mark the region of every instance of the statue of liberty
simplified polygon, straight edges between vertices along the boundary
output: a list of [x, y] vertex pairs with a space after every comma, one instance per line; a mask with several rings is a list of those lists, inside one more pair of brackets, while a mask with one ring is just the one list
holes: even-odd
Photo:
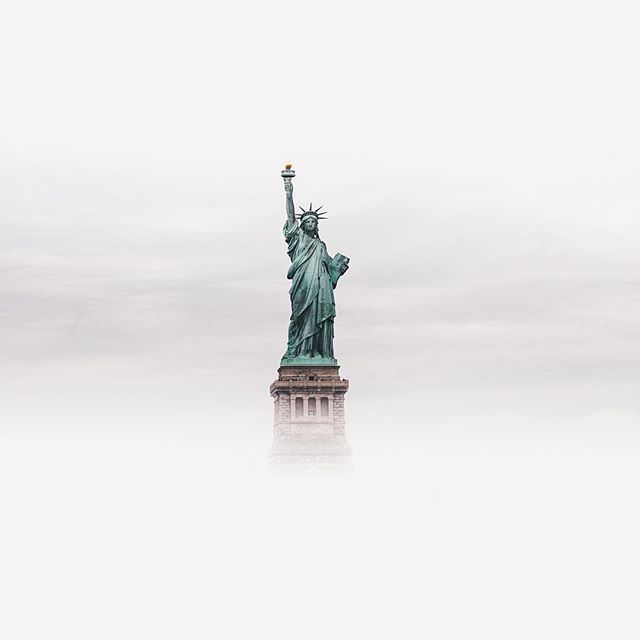
[[296, 174], [288, 164], [282, 174], [285, 186], [287, 219], [283, 230], [291, 263], [286, 277], [291, 280], [290, 297], [292, 310], [288, 334], [287, 350], [281, 361], [281, 365], [337, 365], [333, 350], [335, 307], [333, 290], [339, 279], [347, 270], [349, 259], [339, 254], [332, 258], [328, 254], [325, 243], [320, 239], [318, 232], [318, 222], [326, 212], [320, 213], [321, 207], [314, 211], [311, 203], [308, 210], [302, 209], [302, 214], [296, 214], [293, 199], [293, 186], [292, 179]]

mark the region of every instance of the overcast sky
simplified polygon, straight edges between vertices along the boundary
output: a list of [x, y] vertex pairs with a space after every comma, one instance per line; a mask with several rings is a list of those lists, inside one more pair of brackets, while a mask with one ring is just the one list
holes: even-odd
[[3, 92], [0, 148], [3, 372], [19, 398], [35, 386], [59, 396], [61, 384], [90, 406], [110, 385], [165, 384], [188, 396], [197, 388], [251, 399], [257, 416], [269, 411], [268, 387], [284, 349], [289, 310], [283, 238], [284, 196], [279, 172], [286, 160], [296, 164], [296, 202], [323, 204], [330, 213], [320, 230], [332, 254], [338, 251], [351, 257], [351, 269], [337, 289], [336, 351], [344, 375], [352, 380], [351, 405], [356, 414], [393, 395], [400, 408], [443, 411], [469, 404], [469, 411], [565, 410], [574, 415], [636, 414], [640, 349], [638, 323], [640, 98], [635, 78], [638, 43], [627, 5], [554, 2], [523, 6], [505, 2], [268, 4], [152, 3], [132, 1], [98, 6], [79, 2], [15, 3], [2, 21]]
[[[0, 561], [1, 636], [12, 639], [271, 638], [509, 638], [637, 638], [638, 504], [640, 396], [640, 114], [638, 22], [633, 2], [336, 2], [21, 1], [5, 3], [0, 18]], [[350, 256], [350, 269], [338, 285], [335, 351], [350, 386], [345, 412], [356, 472], [350, 481], [266, 483], [263, 472], [272, 434], [272, 409], [268, 391], [285, 348], [289, 314], [284, 195], [280, 172], [285, 162], [294, 162], [296, 204], [324, 205], [329, 215], [319, 228], [330, 252]]]

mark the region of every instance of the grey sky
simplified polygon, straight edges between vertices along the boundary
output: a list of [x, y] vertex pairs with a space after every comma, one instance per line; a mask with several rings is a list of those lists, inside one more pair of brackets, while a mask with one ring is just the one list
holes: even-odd
[[[1, 158], [2, 340], [4, 378], [12, 384], [104, 385], [109, 380], [162, 381], [175, 388], [225, 379], [225, 393], [246, 395], [268, 411], [266, 391], [284, 346], [288, 314], [285, 247], [280, 234], [285, 210], [279, 171], [284, 160], [296, 163], [296, 202], [324, 204], [330, 214], [320, 231], [330, 250], [351, 256], [353, 266], [337, 291], [336, 349], [345, 374], [354, 381], [353, 405], [364, 417], [386, 393], [397, 394], [413, 416], [424, 389], [433, 389], [432, 403], [474, 391], [490, 405], [513, 390], [513, 410], [563, 402], [574, 412], [638, 411], [634, 396], [640, 355], [638, 284], [639, 96], [632, 78], [637, 42], [622, 13], [560, 2], [516, 11], [507, 3], [373, 6], [368, 4], [224, 7], [194, 4], [182, 9], [132, 2], [96, 12], [74, 2], [14, 6], [1, 39], [7, 61]], [[521, 390], [544, 386], [543, 401]], [[235, 385], [240, 374], [251, 391]]]
[[[78, 639], [201, 638], [378, 638], [638, 638], [638, 518], [640, 391], [640, 108], [637, 3], [616, 1], [280, 2], [24, 0], [3, 5], [0, 27], [0, 555], [1, 638]], [[281, 167], [294, 162], [296, 203], [324, 205], [329, 213], [319, 230], [330, 251], [349, 255], [352, 266], [337, 288], [336, 354], [350, 385], [346, 406], [348, 440], [355, 450], [353, 477], [298, 476], [293, 482], [269, 481], [265, 472], [273, 415], [268, 390], [284, 350], [289, 310]]]

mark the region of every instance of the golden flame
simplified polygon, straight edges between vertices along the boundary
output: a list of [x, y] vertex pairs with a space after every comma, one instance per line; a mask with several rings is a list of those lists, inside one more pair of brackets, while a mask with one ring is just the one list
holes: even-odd
[[293, 165], [291, 163], [287, 163], [286, 165], [285, 163], [285, 168], [286, 170], [290, 170], [291, 169]]

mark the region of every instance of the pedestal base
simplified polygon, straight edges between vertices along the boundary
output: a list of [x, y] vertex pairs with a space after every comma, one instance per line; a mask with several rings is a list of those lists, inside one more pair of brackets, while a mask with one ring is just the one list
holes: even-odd
[[344, 396], [349, 387], [349, 382], [339, 377], [339, 367], [325, 364], [311, 365], [282, 365], [278, 371], [278, 379], [271, 384], [270, 393], [274, 400], [274, 437], [270, 455], [271, 462], [280, 468], [297, 469], [306, 471], [347, 470], [351, 467], [352, 451], [346, 439], [345, 427]]

